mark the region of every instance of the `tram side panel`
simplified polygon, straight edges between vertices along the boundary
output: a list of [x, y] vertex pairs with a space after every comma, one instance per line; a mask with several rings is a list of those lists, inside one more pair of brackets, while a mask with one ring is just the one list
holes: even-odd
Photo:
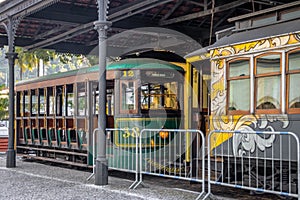
[[74, 163], [80, 163], [86, 165], [93, 163], [87, 161], [91, 156], [87, 155], [89, 143], [89, 125], [87, 101], [88, 94], [87, 85], [88, 85], [86, 77], [95, 77], [88, 73], [83, 75], [84, 79], [75, 75], [79, 72], [70, 72], [75, 76], [64, 76], [64, 74], [54, 75], [45, 81], [43, 77], [33, 81], [26, 81], [17, 85], [16, 106], [18, 109], [16, 113], [17, 137], [18, 152], [29, 152], [34, 151], [37, 157], [43, 157], [55, 160], [63, 160]]
[[[266, 47], [262, 53], [254, 53], [262, 48], [260, 40], [251, 43], [257, 44], [239, 56], [239, 50], [248, 47], [249, 43], [245, 42], [241, 44], [221, 48], [212, 50], [211, 55], [215, 55], [212, 60], [212, 82], [211, 105], [211, 130], [227, 130], [232, 131], [236, 130], [271, 131], [282, 131], [286, 132], [291, 131], [298, 135], [300, 106], [299, 99], [299, 93], [296, 86], [299, 82], [299, 71], [300, 41], [288, 40], [296, 37], [291, 34], [287, 34], [279, 37], [270, 38], [271, 41], [278, 39], [282, 41], [285, 39], [286, 44], [282, 44], [282, 50], [274, 50], [272, 46]], [[276, 138], [258, 138], [250, 142], [259, 146], [265, 146], [266, 151], [274, 145], [278, 146]], [[223, 139], [218, 139], [216, 143], [211, 147], [216, 147], [232, 137], [229, 135]], [[231, 50], [232, 54], [218, 58], [227, 50]], [[244, 142], [240, 141], [233, 149], [237, 149]], [[288, 146], [288, 142], [284, 140], [283, 149]], [[296, 152], [293, 150], [293, 159], [294, 161]], [[268, 145], [266, 147], [265, 141]], [[284, 88], [286, 92], [282, 90]]]
[[[212, 71], [211, 92], [211, 104], [210, 131], [216, 130], [233, 131], [239, 130], [250, 131], [262, 131], [293, 132], [299, 137], [300, 115], [299, 90], [298, 92], [299, 78], [300, 42], [298, 33], [292, 34], [283, 34], [279, 36], [268, 36], [262, 40], [252, 41], [244, 41], [237, 44], [211, 49], [211, 67]], [[239, 134], [223, 133], [221, 134], [213, 134], [210, 141], [211, 147], [211, 154], [224, 158], [223, 161], [232, 167], [236, 164], [241, 165], [246, 165], [243, 159], [247, 158], [250, 166], [256, 166], [256, 169], [266, 167], [268, 171], [273, 169], [275, 164], [285, 171], [284, 177], [288, 174], [292, 177], [296, 177], [297, 168], [296, 161], [298, 155], [296, 142], [293, 137], [286, 135], [272, 135], [268, 136], [261, 134], [254, 135], [248, 134]], [[278, 47], [276, 41], [282, 41]], [[279, 176], [273, 179], [280, 180]]]

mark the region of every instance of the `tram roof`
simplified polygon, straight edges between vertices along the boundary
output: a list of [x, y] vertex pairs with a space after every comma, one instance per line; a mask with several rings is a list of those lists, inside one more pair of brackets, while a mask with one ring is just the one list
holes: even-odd
[[20, 81], [16, 83], [16, 85], [27, 84], [41, 81], [45, 81], [50, 80], [62, 78], [79, 75], [91, 73], [100, 71], [99, 70], [99, 66], [97, 65], [93, 66], [84, 68], [76, 69], [64, 72], [60, 72], [48, 75], [43, 76], [30, 79]]
[[[276, 12], [275, 11], [271, 13], [265, 19], [258, 17], [244, 20], [240, 22], [236, 22], [236, 27], [234, 28], [224, 30], [217, 33], [222, 36], [213, 44], [197, 50], [186, 55], [185, 58], [190, 59], [193, 57], [200, 56], [205, 57], [204, 55], [208, 53], [212, 49], [248, 42], [251, 42], [257, 40], [269, 38], [292, 33], [296, 33], [300, 31], [300, 7]], [[255, 25], [247, 25], [249, 24], [257, 24]], [[242, 17], [239, 18], [243, 19]]]
[[107, 67], [108, 70], [125, 69], [171, 69], [179, 71], [184, 71], [182, 68], [174, 64], [164, 61], [156, 59], [146, 58], [130, 58], [128, 59], [122, 60], [118, 62], [115, 62], [111, 64]]
[[[134, 69], [171, 69], [183, 72], [184, 70], [180, 67], [174, 64], [164, 61], [156, 59], [146, 58], [130, 58], [128, 59], [122, 60], [118, 62], [114, 62], [108, 65], [106, 69], [109, 70], [113, 70]], [[31, 79], [20, 81], [15, 85], [27, 84], [37, 82], [50, 80], [68, 77], [72, 76], [81, 75], [98, 72], [99, 71], [99, 67], [100, 66], [96, 65], [94, 66], [77, 69], [64, 72], [60, 72], [44, 76], [38, 77]]]
[[212, 45], [206, 48], [208, 50], [221, 47], [223, 46], [232, 45], [245, 42], [250, 42], [256, 40], [263, 39], [269, 37], [275, 37], [280, 35], [298, 32], [300, 31], [300, 19], [297, 20], [281, 23], [268, 26], [255, 29], [251, 30], [247, 30], [242, 32], [238, 32], [228, 36], [222, 38]]

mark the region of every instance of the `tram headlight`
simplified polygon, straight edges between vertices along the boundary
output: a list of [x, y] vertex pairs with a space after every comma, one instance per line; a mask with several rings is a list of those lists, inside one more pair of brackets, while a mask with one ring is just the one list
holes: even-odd
[[161, 131], [160, 130], [159, 135], [162, 139], [165, 139], [169, 137], [169, 132], [167, 131]]

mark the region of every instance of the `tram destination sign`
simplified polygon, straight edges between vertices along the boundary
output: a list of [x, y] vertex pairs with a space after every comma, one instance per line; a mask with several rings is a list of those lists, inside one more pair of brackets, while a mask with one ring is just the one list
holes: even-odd
[[156, 71], [152, 70], [150, 71], [146, 71], [143, 73], [146, 77], [153, 78], [173, 78], [175, 77], [175, 73], [173, 71], [169, 71], [155, 70]]

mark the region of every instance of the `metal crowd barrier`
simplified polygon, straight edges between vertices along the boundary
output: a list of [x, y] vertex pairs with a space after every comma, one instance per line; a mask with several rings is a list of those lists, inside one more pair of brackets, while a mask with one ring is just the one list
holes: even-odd
[[[138, 133], [133, 129], [121, 129], [116, 128], [112, 129], [106, 129], [106, 157], [108, 161], [108, 168], [114, 170], [136, 173], [138, 166], [138, 156], [137, 152], [138, 146]], [[96, 128], [93, 132], [93, 154], [92, 152], [93, 158], [93, 173], [86, 179], [89, 180], [95, 175], [95, 160], [97, 156], [96, 148], [96, 144], [97, 136], [96, 132], [99, 132], [100, 128]], [[137, 136], [135, 137], [127, 137], [130, 135]], [[114, 138], [114, 140], [111, 139]]]
[[[210, 132], [208, 139], [208, 192], [205, 198], [211, 195], [211, 185], [214, 184], [238, 188], [251, 190], [255, 192], [265, 192], [285, 196], [296, 197], [300, 200], [300, 163], [299, 140], [296, 134], [289, 132], [270, 132], [248, 131], [229, 131], [217, 130]], [[297, 170], [292, 171], [293, 168]]]
[[138, 168], [138, 134], [135, 129], [123, 129], [115, 128], [113, 129], [106, 129], [107, 138], [106, 147], [106, 154], [108, 161], [108, 168], [111, 169], [121, 171], [136, 173], [136, 172]]
[[136, 181], [132, 184], [131, 188], [135, 189], [137, 187], [143, 182], [143, 174], [165, 177], [184, 180], [198, 182], [202, 182], [202, 190], [199, 196], [199, 198], [204, 194], [205, 190], [205, 140], [204, 135], [201, 131], [197, 130], [164, 129], [143, 129], [139, 136], [139, 157], [139, 169], [137, 170]]
[[97, 132], [101, 129], [97, 128], [95, 129], [94, 130], [92, 134], [93, 142], [92, 146], [93, 145], [92, 151], [93, 171], [91, 175], [86, 179], [89, 180], [95, 175], [95, 167], [96, 151], [96, 144], [95, 146], [96, 142], [96, 132]]

